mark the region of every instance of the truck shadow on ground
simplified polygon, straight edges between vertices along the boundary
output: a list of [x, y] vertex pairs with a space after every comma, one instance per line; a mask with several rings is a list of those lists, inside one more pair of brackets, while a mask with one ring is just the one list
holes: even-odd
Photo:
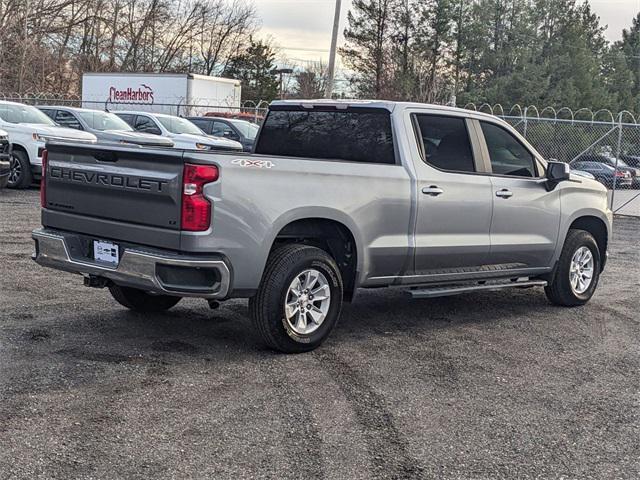
[[[137, 357], [177, 355], [181, 357], [209, 358], [266, 355], [274, 354], [263, 347], [253, 329], [245, 301], [236, 300], [224, 304], [217, 310], [211, 310], [193, 302], [182, 304], [167, 312], [159, 314], [140, 314], [127, 311], [115, 305], [112, 311], [72, 315], [67, 314], [65, 319], [58, 318], [56, 330], [52, 328], [39, 328], [31, 332], [27, 331], [22, 338], [32, 343], [55, 342], [56, 337], [65, 337], [65, 348], [58, 349], [57, 353], [93, 361], [118, 362]], [[431, 299], [413, 299], [403, 292], [391, 290], [366, 291], [358, 295], [353, 303], [344, 305], [340, 322], [325, 345], [340, 348], [353, 341], [393, 334], [397, 336], [429, 335], [431, 331], [476, 324], [481, 328], [490, 328], [492, 323], [526, 321], [539, 315], [556, 316], [560, 320], [565, 310], [550, 305], [540, 290], [529, 289], [525, 291], [495, 292]], [[98, 352], [82, 354], [79, 345], [90, 343]]]

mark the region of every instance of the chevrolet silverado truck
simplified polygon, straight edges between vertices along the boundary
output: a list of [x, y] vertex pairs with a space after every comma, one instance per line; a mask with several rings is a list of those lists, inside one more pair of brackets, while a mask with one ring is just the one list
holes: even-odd
[[268, 346], [284, 352], [305, 352], [320, 346], [336, 325], [343, 301], [352, 301], [358, 288], [401, 287], [414, 297], [426, 298], [505, 288], [543, 287], [550, 302], [567, 307], [584, 305], [593, 295], [606, 262], [612, 227], [612, 212], [608, 209], [606, 189], [594, 180], [572, 174], [567, 164], [544, 160], [518, 132], [498, 118], [476, 112], [441, 106], [373, 101], [282, 101], [271, 104], [252, 153], [208, 152], [142, 147], [87, 145], [52, 141], [48, 144], [42, 186], [42, 228], [34, 231], [35, 261], [41, 265], [84, 275], [86, 286], [108, 288], [117, 302], [135, 311], [156, 312], [172, 308], [183, 297], [203, 297], [215, 308], [224, 299], [247, 298], [255, 331]]

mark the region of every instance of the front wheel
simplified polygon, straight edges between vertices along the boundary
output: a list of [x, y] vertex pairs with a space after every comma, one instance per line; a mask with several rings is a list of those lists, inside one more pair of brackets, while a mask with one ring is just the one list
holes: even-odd
[[182, 298], [164, 295], [154, 295], [139, 289], [114, 285], [110, 285], [109, 290], [114, 299], [123, 306], [134, 311], [144, 313], [153, 313], [165, 311], [176, 305]]
[[549, 285], [544, 289], [549, 300], [556, 305], [572, 307], [586, 304], [592, 297], [598, 284], [601, 268], [600, 250], [594, 237], [588, 232], [583, 230], [571, 229], [568, 234], [558, 264], [554, 277]]
[[291, 244], [277, 248], [270, 256], [258, 292], [249, 302], [249, 308], [255, 329], [268, 347], [286, 353], [299, 353], [313, 350], [323, 343], [336, 325], [340, 314], [343, 295], [343, 285], [339, 269], [331, 256], [321, 249], [307, 245]]

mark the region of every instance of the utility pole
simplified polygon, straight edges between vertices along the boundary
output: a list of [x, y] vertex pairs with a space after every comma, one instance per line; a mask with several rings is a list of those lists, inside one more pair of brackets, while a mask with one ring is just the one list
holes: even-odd
[[333, 28], [331, 45], [327, 77], [325, 93], [325, 98], [332, 98], [334, 83], [335, 71], [336, 55], [341, 9], [341, 0], [336, 0], [336, 4], [335, 11]]

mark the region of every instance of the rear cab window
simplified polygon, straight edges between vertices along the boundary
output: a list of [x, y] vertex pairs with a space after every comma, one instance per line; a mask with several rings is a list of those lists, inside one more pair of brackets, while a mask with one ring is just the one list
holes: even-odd
[[392, 131], [390, 112], [386, 109], [354, 107], [343, 109], [324, 107], [310, 109], [292, 106], [274, 106], [269, 112], [264, 122], [255, 150], [256, 154], [304, 158], [393, 165], [397, 164]]

